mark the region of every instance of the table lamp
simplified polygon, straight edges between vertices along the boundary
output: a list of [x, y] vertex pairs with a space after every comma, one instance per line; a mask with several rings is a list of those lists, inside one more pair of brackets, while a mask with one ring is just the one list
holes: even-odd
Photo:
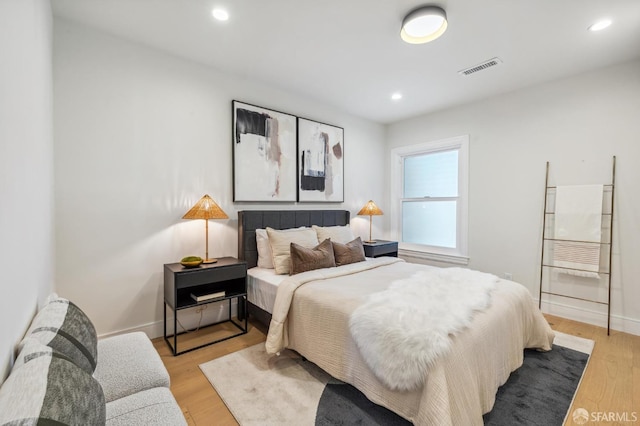
[[370, 218], [370, 233], [369, 240], [364, 242], [371, 243], [376, 242], [371, 238], [372, 228], [372, 215], [383, 215], [382, 210], [370, 199], [367, 204], [356, 214], [359, 215], [368, 215]]
[[208, 254], [208, 219], [228, 219], [227, 215], [215, 202], [209, 195], [205, 195], [181, 218], [186, 219], [205, 219], [206, 245], [205, 258], [202, 263], [215, 263], [218, 259], [209, 259]]

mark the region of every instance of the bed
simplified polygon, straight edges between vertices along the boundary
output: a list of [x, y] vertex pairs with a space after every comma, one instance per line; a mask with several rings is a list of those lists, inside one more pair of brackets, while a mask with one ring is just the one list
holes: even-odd
[[269, 227], [279, 230], [289, 229], [304, 226], [308, 227], [313, 225], [322, 226], [338, 226], [350, 224], [350, 212], [343, 210], [251, 210], [251, 211], [238, 211], [238, 258], [247, 262], [247, 269], [251, 270], [248, 275], [248, 288], [247, 307], [249, 315], [257, 319], [268, 328], [271, 320], [271, 313], [278, 285], [285, 276], [274, 276], [267, 271], [255, 269], [258, 263], [258, 253], [256, 239], [256, 230]]
[[[431, 364], [419, 387], [409, 390], [391, 389], [365, 359], [349, 328], [350, 317], [373, 294], [382, 294], [390, 283], [400, 278], [433, 271], [438, 268], [408, 263], [392, 258], [379, 258], [360, 263], [306, 272], [281, 279], [275, 286], [276, 292], [290, 292], [290, 304], [285, 302], [286, 296], [279, 295], [273, 305], [259, 307], [260, 301], [249, 295], [249, 312], [260, 320], [271, 324], [267, 341], [267, 351], [274, 352], [285, 347], [294, 350], [333, 376], [356, 387], [372, 401], [419, 425], [482, 425], [482, 415], [492, 409], [498, 387], [505, 383], [511, 372], [522, 365], [524, 347], [550, 350], [554, 335], [525, 287], [497, 277], [489, 308], [474, 315], [470, 326], [450, 339], [451, 350]], [[285, 229], [303, 226], [333, 226], [349, 224], [349, 212], [340, 210], [323, 211], [239, 211], [239, 257], [247, 261], [250, 269], [257, 265], [256, 229], [266, 228]]]

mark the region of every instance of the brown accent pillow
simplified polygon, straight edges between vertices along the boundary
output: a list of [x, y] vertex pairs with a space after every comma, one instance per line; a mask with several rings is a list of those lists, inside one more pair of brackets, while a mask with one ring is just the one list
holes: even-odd
[[290, 252], [291, 262], [290, 275], [292, 275], [307, 271], [336, 266], [332, 244], [330, 239], [325, 239], [324, 241], [312, 249], [306, 248], [293, 242], [290, 245]]
[[338, 243], [332, 241], [333, 248], [336, 266], [339, 266], [362, 261], [365, 261], [365, 255], [363, 245], [360, 237], [357, 237], [356, 239], [345, 244]]

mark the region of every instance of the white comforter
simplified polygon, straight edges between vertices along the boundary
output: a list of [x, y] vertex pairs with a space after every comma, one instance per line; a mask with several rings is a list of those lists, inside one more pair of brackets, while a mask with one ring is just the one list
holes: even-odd
[[380, 258], [350, 265], [307, 272], [287, 278], [279, 287], [266, 344], [268, 353], [277, 353], [285, 347], [295, 350], [337, 378], [353, 385], [374, 402], [388, 408], [416, 424], [453, 425], [482, 425], [482, 414], [492, 409], [498, 387], [506, 381], [510, 373], [522, 364], [524, 347], [550, 350], [554, 335], [543, 316], [534, 304], [528, 290], [519, 284], [500, 279], [493, 292], [490, 308], [475, 315], [470, 327], [452, 338], [450, 353], [435, 362], [420, 388], [412, 391], [394, 391], [385, 386], [367, 366], [357, 348], [349, 330], [350, 314], [366, 301], [369, 295], [385, 290], [393, 280], [409, 277], [419, 271], [433, 268], [425, 265], [409, 264], [393, 258]]

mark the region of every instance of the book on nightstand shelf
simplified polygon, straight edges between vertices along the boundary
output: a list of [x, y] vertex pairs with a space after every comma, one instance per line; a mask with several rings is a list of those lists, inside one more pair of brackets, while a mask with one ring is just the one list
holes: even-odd
[[191, 293], [191, 297], [197, 302], [201, 302], [211, 300], [213, 299], [225, 297], [225, 291], [220, 291], [218, 292], [206, 294], [197, 294]]

